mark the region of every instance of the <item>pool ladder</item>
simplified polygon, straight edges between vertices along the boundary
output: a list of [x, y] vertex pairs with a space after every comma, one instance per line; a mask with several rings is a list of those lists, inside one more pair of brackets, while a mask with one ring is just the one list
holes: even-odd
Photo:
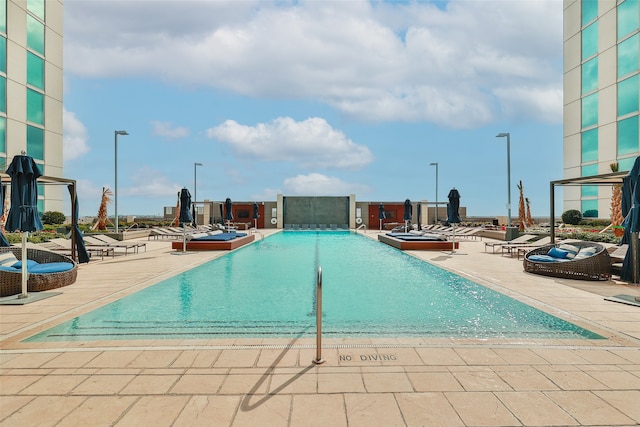
[[322, 345], [321, 341], [322, 337], [322, 268], [319, 266], [317, 270], [317, 287], [316, 310], [316, 357], [313, 361], [314, 364], [321, 364], [325, 362], [322, 358]]
[[356, 234], [359, 230], [364, 229], [365, 234], [366, 232], [367, 227], [366, 224], [362, 224], [356, 228]]

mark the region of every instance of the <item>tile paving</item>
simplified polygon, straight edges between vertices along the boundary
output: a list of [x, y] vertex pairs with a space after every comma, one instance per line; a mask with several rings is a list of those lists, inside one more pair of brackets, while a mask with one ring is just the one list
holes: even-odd
[[640, 308], [606, 301], [602, 297], [620, 294], [640, 295], [640, 287], [612, 281], [589, 283], [530, 275], [522, 271], [522, 261], [484, 252], [484, 242], [462, 241], [457, 253], [409, 251], [413, 255], [607, 337], [603, 340], [498, 340], [442, 338], [324, 339], [323, 365], [313, 365], [315, 340], [255, 339], [157, 340], [35, 343], [21, 342], [28, 336], [221, 255], [213, 252], [175, 254], [170, 242], [147, 241], [147, 252], [118, 256], [80, 266], [76, 284], [62, 289], [62, 294], [21, 306], [0, 305], [0, 426], [84, 426], [89, 425], [140, 426], [401, 426], [577, 426], [588, 425], [623, 426], [640, 424]]

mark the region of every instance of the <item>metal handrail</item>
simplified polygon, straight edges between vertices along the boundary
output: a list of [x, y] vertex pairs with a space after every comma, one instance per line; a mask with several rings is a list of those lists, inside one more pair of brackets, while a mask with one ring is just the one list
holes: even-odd
[[256, 228], [251, 227], [253, 228], [248, 229], [251, 234], [259, 234], [261, 236], [261, 240], [265, 239], [264, 238], [264, 234], [256, 229]]
[[364, 228], [366, 234], [367, 225], [366, 227], [366, 224], [362, 224], [356, 228], [356, 233], [359, 230]]
[[313, 361], [314, 364], [320, 364], [324, 363], [321, 352], [322, 352], [321, 335], [322, 337], [322, 269], [319, 265], [317, 273], [317, 290], [316, 313], [316, 326], [317, 330], [316, 335], [316, 357]]

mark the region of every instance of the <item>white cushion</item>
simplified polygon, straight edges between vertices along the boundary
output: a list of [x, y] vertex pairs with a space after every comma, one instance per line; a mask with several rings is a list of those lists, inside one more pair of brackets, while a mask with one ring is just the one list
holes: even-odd
[[597, 251], [598, 250], [594, 247], [585, 247], [581, 249], [580, 250], [574, 259], [583, 259], [594, 255]]
[[573, 259], [577, 255], [580, 250], [580, 248], [576, 246], [568, 244], [562, 244], [558, 246], [558, 250], [559, 249], [563, 250], [569, 253], [567, 254], [566, 258], [569, 259]]
[[13, 253], [14, 252], [7, 251], [9, 252], [0, 253], [0, 266], [3, 266], [10, 267], [18, 261], [18, 260]]

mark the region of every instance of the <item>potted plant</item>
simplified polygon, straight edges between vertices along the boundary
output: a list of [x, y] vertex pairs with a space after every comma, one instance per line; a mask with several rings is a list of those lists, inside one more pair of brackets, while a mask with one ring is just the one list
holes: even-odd
[[617, 225], [612, 227], [613, 234], [617, 237], [622, 237], [624, 234], [624, 227], [619, 225]]

